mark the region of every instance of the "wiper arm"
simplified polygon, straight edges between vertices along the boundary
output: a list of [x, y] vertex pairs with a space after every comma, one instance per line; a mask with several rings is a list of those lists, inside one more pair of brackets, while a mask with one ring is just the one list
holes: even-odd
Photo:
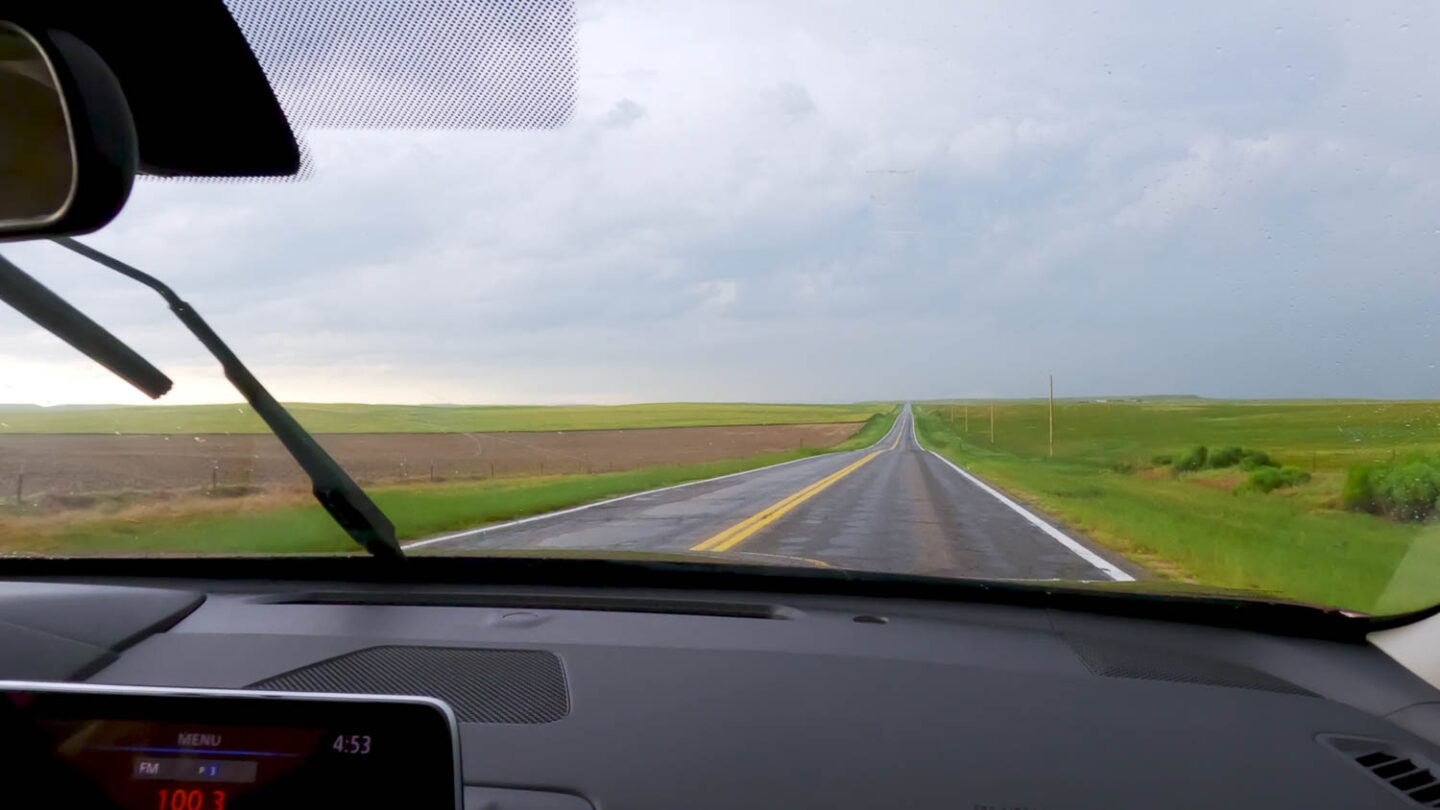
[[48, 331], [133, 385], [152, 399], [157, 399], [172, 388], [172, 380], [119, 339], [0, 255], [0, 299]]
[[375, 556], [398, 559], [404, 556], [397, 542], [393, 523], [346, 472], [267, 390], [193, 308], [161, 281], [127, 264], [67, 237], [58, 237], [54, 242], [151, 288], [163, 298], [176, 316], [220, 363], [226, 376], [268, 426], [311, 480], [313, 495], [344, 530], [358, 543]]

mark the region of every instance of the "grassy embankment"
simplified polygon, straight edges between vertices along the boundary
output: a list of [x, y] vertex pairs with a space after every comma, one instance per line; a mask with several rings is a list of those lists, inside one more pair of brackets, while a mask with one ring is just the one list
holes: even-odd
[[[917, 408], [917, 430], [922, 443], [1046, 511], [1073, 528], [1171, 578], [1378, 613], [1418, 609], [1440, 601], [1440, 525], [1397, 522], [1343, 510], [1341, 496], [1347, 469], [1352, 465], [1387, 461], [1397, 455], [1440, 450], [1440, 403], [1355, 401], [1224, 401], [1174, 398], [1149, 401], [1056, 401], [1055, 458], [1047, 458], [1047, 415], [1044, 401], [995, 402], [995, 441], [989, 442], [989, 403], [935, 403]], [[1308, 482], [1263, 493], [1245, 485], [1251, 473], [1235, 467], [1179, 473], [1156, 459], [1180, 459], [1197, 446], [1254, 448], [1310, 475]]]
[[[312, 553], [355, 551], [355, 545], [308, 496], [286, 493], [245, 499], [220, 499], [152, 504], [99, 515], [0, 519], [0, 547], [10, 552], [50, 554], [167, 554]], [[859, 406], [803, 406], [803, 422], [866, 420], [857, 433], [831, 449], [802, 448], [783, 453], [684, 466], [662, 466], [606, 474], [543, 476], [372, 488], [370, 494], [395, 523], [402, 541], [536, 514], [639, 491], [746, 470], [823, 453], [869, 446], [888, 431], [900, 409], [891, 403]], [[749, 417], [777, 419], [800, 413], [791, 406], [755, 406]], [[709, 418], [732, 419], [745, 412], [719, 405]], [[575, 419], [576, 423], [592, 426], [605, 421], [588, 416]], [[692, 406], [684, 406], [688, 419], [702, 418]], [[532, 419], [530, 424], [554, 424], [545, 418]], [[373, 420], [363, 430], [371, 433]]]

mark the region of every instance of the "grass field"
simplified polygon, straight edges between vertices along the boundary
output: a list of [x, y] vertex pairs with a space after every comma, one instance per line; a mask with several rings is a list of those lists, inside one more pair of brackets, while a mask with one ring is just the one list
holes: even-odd
[[[269, 496], [231, 499], [194, 499], [177, 503], [150, 504], [97, 515], [53, 515], [32, 519], [0, 520], [0, 548], [7, 552], [64, 555], [95, 554], [256, 554], [353, 552], [358, 548], [308, 496], [282, 493]], [[509, 478], [480, 481], [371, 488], [369, 493], [394, 522], [402, 541], [555, 510], [629, 493], [761, 467], [793, 459], [873, 444], [891, 427], [900, 408], [891, 405], [874, 415], [847, 441], [828, 449], [805, 448], [783, 453], [693, 465], [655, 467], [616, 473]]]
[[896, 404], [869, 416], [857, 431], [849, 439], [827, 449], [832, 452], [865, 448], [879, 441], [892, 427], [900, 411], [900, 406]]
[[[730, 425], [860, 422], [889, 406], [883, 403], [823, 404], [663, 403], [604, 406], [426, 406], [294, 403], [286, 405], [305, 428], [313, 433], [445, 433], [515, 431], [554, 431]], [[43, 409], [0, 405], [0, 433], [111, 433], [134, 434], [268, 433], [268, 429], [247, 404], [224, 405], [142, 406], [89, 409]]]
[[[994, 444], [989, 439], [990, 402], [932, 403], [918, 408], [917, 430], [924, 444], [1042, 508], [1070, 526], [1172, 578], [1379, 613], [1418, 609], [1440, 601], [1440, 525], [1393, 523], [1374, 516], [1341, 511], [1339, 493], [1348, 465], [1388, 459], [1394, 454], [1440, 449], [1440, 403], [1351, 401], [1237, 402], [1174, 398], [1150, 401], [1056, 401], [1054, 459], [1048, 458], [1047, 404], [1042, 401], [996, 402]], [[1278, 461], [1311, 472], [1311, 482], [1266, 494], [1232, 492], [1248, 475], [1234, 468], [1177, 475], [1150, 460], [1160, 454], [1179, 456], [1200, 443], [1212, 448], [1238, 446], [1266, 451]]]

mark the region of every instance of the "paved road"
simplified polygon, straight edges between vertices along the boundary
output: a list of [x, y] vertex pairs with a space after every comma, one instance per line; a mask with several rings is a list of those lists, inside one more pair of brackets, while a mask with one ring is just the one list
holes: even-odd
[[598, 504], [409, 544], [411, 551], [452, 554], [477, 549], [556, 548], [737, 554], [801, 558], [838, 567], [956, 577], [1088, 580], [1131, 579], [1129, 574], [1092, 548], [1056, 529], [916, 443], [908, 405], [887, 436], [871, 448], [804, 459], [746, 473], [619, 498]]

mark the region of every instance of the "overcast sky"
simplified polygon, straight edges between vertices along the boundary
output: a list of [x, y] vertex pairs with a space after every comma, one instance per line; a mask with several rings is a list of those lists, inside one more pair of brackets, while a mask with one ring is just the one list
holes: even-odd
[[[1248, 397], [1337, 396], [1440, 398], [1440, 347], [1434, 327], [1440, 293], [1440, 7], [1430, 2], [990, 3], [580, 2], [577, 7], [578, 96], [570, 123], [555, 131], [307, 131], [315, 176], [286, 184], [139, 181], [125, 213], [87, 241], [171, 282], [284, 400], [421, 402], [819, 401], [1043, 394], [1051, 372], [1059, 395], [1175, 393]], [[173, 402], [236, 401], [219, 372], [152, 293], [43, 243], [3, 250], [174, 376]], [[9, 310], [0, 311], [0, 402], [139, 402], [145, 398]]]

